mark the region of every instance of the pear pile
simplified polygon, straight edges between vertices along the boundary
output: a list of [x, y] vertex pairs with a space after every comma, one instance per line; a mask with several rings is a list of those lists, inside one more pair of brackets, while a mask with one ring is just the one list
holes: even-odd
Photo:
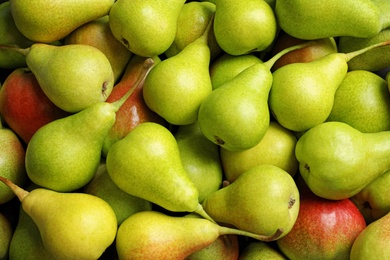
[[0, 0], [0, 259], [253, 259], [258, 250], [275, 259], [289, 259], [276, 242], [290, 232], [298, 218], [301, 193], [296, 178], [300, 178], [315, 195], [327, 200], [351, 199], [359, 209], [368, 225], [347, 253], [351, 259], [368, 259], [368, 248], [384, 260], [389, 247], [390, 202], [390, 53], [390, 0], [311, 1], [307, 0], [214, 0], [202, 1], [180, 0], [95, 0], [82, 1], [38, 0]]

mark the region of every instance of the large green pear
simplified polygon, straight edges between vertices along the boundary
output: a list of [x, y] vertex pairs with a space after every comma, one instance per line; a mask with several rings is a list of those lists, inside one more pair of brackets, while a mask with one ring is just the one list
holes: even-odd
[[390, 131], [390, 96], [387, 81], [373, 72], [362, 70], [355, 70], [347, 73], [335, 93], [333, 106], [328, 118], [327, 121], [339, 121], [344, 122], [352, 126], [362, 132], [371, 132]]
[[323, 1], [301, 0], [289, 1], [291, 0], [277, 0], [275, 7], [275, 12], [279, 25], [283, 31], [294, 37], [301, 39], [319, 39], [328, 37], [347, 36], [352, 36], [364, 38], [373, 36], [380, 32], [383, 27], [380, 16], [379, 7], [370, 0], [346, 0], [341, 2], [337, 0]]
[[324, 122], [306, 131], [298, 140], [295, 151], [297, 159], [299, 162], [299, 171], [309, 188], [318, 196], [329, 199], [335, 200], [349, 198], [355, 195], [359, 192], [372, 181], [390, 168], [390, 131], [385, 131], [374, 133], [363, 133], [349, 125], [342, 122], [332, 121], [334, 122]]
[[204, 200], [202, 204], [206, 212], [218, 223], [224, 223], [232, 225], [239, 229], [258, 234], [272, 235], [276, 230], [284, 230], [279, 238], [285, 236], [292, 228], [298, 216], [300, 200], [298, 189], [292, 176], [277, 166], [269, 165], [259, 165], [251, 168], [243, 173], [234, 181], [225, 187], [211, 194]]
[[277, 30], [277, 22], [274, 12], [268, 3], [264, 1], [252, 0], [248, 0], [244, 2], [240, 0], [216, 0], [215, 2], [216, 8], [214, 22], [214, 32], [216, 40], [220, 47], [227, 53], [233, 55], [240, 55], [247, 54], [251, 52], [260, 51], [264, 50], [272, 44], [276, 36]]
[[112, 0], [89, 0], [83, 1], [71, 0], [65, 1], [57, 0], [53, 1], [39, 0], [32, 1], [26, 0], [11, 0], [10, 3], [12, 15], [15, 21], [17, 27], [21, 33], [31, 40], [37, 42], [47, 43], [63, 39], [67, 35], [80, 26], [90, 21], [92, 21], [105, 15], [107, 15], [112, 5], [116, 1]]
[[173, 0], [169, 1], [161, 0], [117, 0], [112, 6], [109, 15], [109, 24], [112, 32], [115, 37], [134, 54], [145, 57], [153, 57], [164, 53], [171, 45], [175, 39], [177, 27], [177, 20], [181, 10], [186, 1], [184, 0]]

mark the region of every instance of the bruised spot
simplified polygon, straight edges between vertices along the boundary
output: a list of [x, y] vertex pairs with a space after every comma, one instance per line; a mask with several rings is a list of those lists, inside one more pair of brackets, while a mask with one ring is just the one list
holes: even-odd
[[108, 83], [106, 80], [104, 83], [103, 81], [102, 88], [102, 94], [104, 97], [108, 97], [107, 96], [106, 92]]
[[291, 197], [290, 198], [288, 205], [288, 208], [291, 209], [295, 203], [296, 201], [297, 200]]
[[121, 40], [123, 44], [128, 48], [126, 49], [130, 49], [130, 45], [127, 39], [123, 38]]
[[225, 143], [220, 137], [216, 136], [214, 136], [214, 139], [216, 144], [221, 146], [225, 144]]

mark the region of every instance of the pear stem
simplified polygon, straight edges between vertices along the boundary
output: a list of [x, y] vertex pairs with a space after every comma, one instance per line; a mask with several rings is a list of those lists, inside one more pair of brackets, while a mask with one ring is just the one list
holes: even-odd
[[15, 51], [25, 56], [29, 53], [30, 49], [30, 47], [26, 48], [23, 48], [25, 49], [19, 47], [8, 45], [1, 45], [0, 43], [0, 49], [6, 49], [10, 50]]
[[195, 211], [193, 212], [196, 213], [206, 219], [216, 224], [216, 223], [208, 214], [204, 209], [202, 205], [200, 204], [199, 203]]
[[255, 239], [257, 240], [269, 242], [269, 241], [273, 241], [279, 238], [280, 236], [284, 231], [284, 230], [280, 228], [276, 230], [276, 232], [272, 235], [269, 236], [257, 234], [250, 232], [234, 228], [227, 227], [223, 226], [220, 226], [220, 235], [226, 235], [233, 234], [237, 235], [250, 237]]
[[29, 192], [21, 188], [8, 179], [2, 176], [0, 176], [0, 181], [2, 182], [9, 187], [18, 198], [21, 202], [29, 193]]
[[147, 58], [144, 62], [141, 69], [140, 73], [138, 76], [137, 80], [131, 88], [119, 99], [112, 103], [115, 107], [117, 112], [120, 108], [126, 101], [131, 95], [136, 88], [140, 86], [139, 85], [143, 83], [146, 77], [154, 65], [155, 63], [153, 59], [151, 58]]
[[276, 61], [284, 55], [292, 51], [304, 48], [310, 46], [314, 45], [318, 42], [314, 40], [312, 41], [307, 41], [303, 43], [288, 47], [284, 49], [276, 54], [271, 58], [267, 61], [263, 63], [266, 67], [270, 70]]
[[347, 62], [351, 60], [353, 58], [357, 56], [375, 48], [385, 46], [390, 44], [390, 40], [385, 40], [387, 41], [380, 42], [366, 47], [359, 50], [347, 53], [345, 53], [346, 60]]

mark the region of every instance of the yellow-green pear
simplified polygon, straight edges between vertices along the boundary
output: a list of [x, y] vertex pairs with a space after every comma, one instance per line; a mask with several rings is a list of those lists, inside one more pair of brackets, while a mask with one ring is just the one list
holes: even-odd
[[0, 212], [0, 260], [4, 260], [8, 259], [9, 253], [9, 248], [14, 232], [13, 226], [12, 226], [10, 221], [4, 214]]
[[384, 216], [368, 225], [359, 235], [355, 240], [352, 246], [350, 256], [350, 260], [364, 260], [368, 259], [385, 260], [389, 259], [390, 238], [390, 212]]
[[352, 126], [362, 132], [371, 132], [390, 131], [390, 96], [387, 81], [378, 75], [372, 72], [364, 70], [354, 70], [348, 72], [340, 84], [335, 94], [333, 106], [328, 118], [327, 121], [339, 121], [344, 122]]
[[42, 188], [37, 188], [30, 191], [25, 190], [14, 184], [4, 177], [0, 176], [0, 180], [6, 184], [13, 190], [20, 201], [23, 209], [32, 219], [37, 226], [44, 246], [56, 259], [98, 259], [103, 253], [114, 241], [117, 230], [117, 222], [115, 214], [113, 210], [107, 202], [93, 195], [82, 193], [62, 193]]
[[254, 241], [249, 243], [248, 243], [242, 250], [238, 259], [239, 260], [260, 260], [264, 259], [271, 260], [287, 260], [287, 259], [277, 248], [277, 247], [263, 241]]
[[204, 200], [202, 204], [206, 212], [218, 223], [223, 223], [232, 225], [238, 229], [257, 234], [271, 235], [277, 230], [283, 231], [279, 238], [285, 236], [293, 227], [298, 215], [300, 202], [299, 192], [294, 180], [290, 174], [278, 167], [273, 165], [258, 165], [247, 170], [239, 176], [235, 181], [211, 194]]
[[295, 147], [297, 140], [293, 132], [283, 127], [277, 121], [270, 121], [269, 127], [261, 141], [255, 147], [242, 151], [235, 152], [222, 148], [220, 150], [220, 156], [225, 178], [227, 181], [232, 182], [242, 173], [251, 168], [257, 165], [266, 164], [271, 164], [280, 167], [294, 177], [298, 170], [298, 162], [295, 156]]
[[25, 0], [11, 0], [10, 3], [12, 15], [15, 21], [17, 27], [23, 35], [33, 41], [44, 43], [48, 43], [62, 39], [78, 27], [88, 22], [108, 14], [108, 13], [115, 0], [94, 0], [80, 1], [74, 0], [66, 1], [56, 0], [52, 1], [38, 0], [33, 1]]
[[181, 10], [186, 1], [184, 0], [173, 0], [169, 1], [161, 0], [154, 1], [150, 0], [117, 0], [113, 4], [109, 13], [109, 25], [114, 36], [127, 48], [134, 54], [144, 57], [153, 57], [164, 53], [171, 45], [175, 39], [177, 27], [177, 20]]

